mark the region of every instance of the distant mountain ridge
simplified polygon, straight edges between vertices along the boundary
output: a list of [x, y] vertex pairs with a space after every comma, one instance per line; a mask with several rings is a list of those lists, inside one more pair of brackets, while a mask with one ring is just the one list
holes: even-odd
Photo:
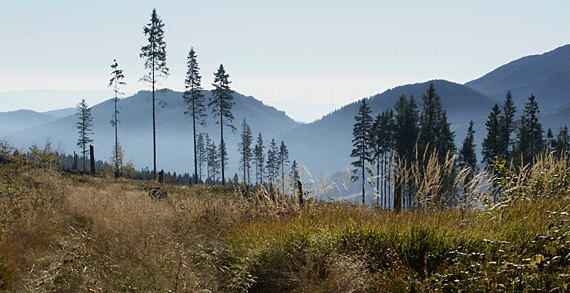
[[570, 106], [570, 45], [564, 45], [546, 53], [537, 55], [527, 56], [503, 65], [483, 76], [467, 83], [465, 85], [498, 100], [503, 101], [508, 91], [511, 90], [517, 108], [522, 109], [528, 98], [531, 94], [534, 94], [542, 112], [549, 111], [568, 106]]
[[[163, 108], [157, 107], [157, 168], [179, 172], [188, 172], [193, 169], [193, 153], [191, 117], [184, 114], [188, 107], [184, 102], [182, 97], [183, 93], [170, 90], [156, 93], [157, 100], [168, 104]], [[132, 158], [137, 168], [152, 167], [152, 135], [151, 92], [141, 91], [120, 101], [119, 128], [119, 140], [126, 153], [127, 160]], [[239, 130], [234, 134], [227, 130], [225, 137], [229, 155], [230, 166], [228, 175], [237, 173], [239, 159], [237, 154], [238, 144], [240, 140], [240, 126], [245, 117], [255, 137], [261, 132], [266, 144], [279, 133], [299, 126], [299, 124], [287, 116], [284, 112], [266, 105], [252, 97], [234, 93], [234, 105], [232, 112], [235, 118], [233, 124]], [[34, 143], [41, 146], [48, 139], [53, 145], [62, 148], [67, 154], [80, 151], [76, 145], [78, 136], [76, 126], [78, 118], [74, 114], [13, 133], [8, 137], [17, 148], [25, 148]], [[110, 123], [113, 112], [113, 104], [111, 99], [92, 107], [94, 145], [97, 158], [103, 160], [110, 160], [114, 143], [114, 129]], [[215, 143], [219, 145], [219, 127], [212, 118], [207, 118], [208, 127], [198, 127], [198, 131], [207, 133]], [[203, 91], [207, 100], [211, 96], [211, 91]]]
[[[504, 65], [478, 79], [469, 82], [464, 85], [444, 80], [436, 80], [399, 86], [368, 98], [374, 116], [395, 105], [396, 101], [402, 94], [408, 97], [413, 95], [421, 111], [422, 96], [432, 82], [445, 108], [458, 148], [465, 136], [469, 120], [475, 120], [477, 152], [479, 159], [481, 143], [486, 134], [485, 121], [494, 103], [502, 104], [508, 89], [512, 90], [517, 108], [515, 120], [519, 118], [530, 93], [535, 94], [541, 111], [540, 119], [545, 131], [549, 126], [556, 133], [561, 126], [570, 124], [570, 51], [570, 44], [543, 54], [524, 57]], [[255, 137], [261, 132], [266, 146], [273, 137], [279, 142], [283, 140], [289, 148], [290, 160], [301, 162], [314, 174], [330, 174], [348, 168], [352, 146], [352, 129], [359, 105], [359, 101], [341, 107], [313, 122], [304, 124], [296, 122], [284, 113], [254, 98], [234, 93], [234, 124], [238, 131], [234, 134], [228, 131], [226, 139], [229, 155], [230, 175], [236, 173], [239, 163], [238, 149], [240, 124], [245, 117]], [[0, 130], [16, 147], [25, 148], [32, 143], [43, 144], [48, 137], [52, 143], [60, 146], [68, 153], [78, 150], [76, 146], [77, 136], [75, 108], [40, 113], [26, 110], [0, 113]], [[192, 137], [190, 116], [182, 115], [187, 108], [183, 101], [181, 92], [169, 91], [157, 94], [157, 99], [168, 104], [165, 108], [157, 108], [158, 168], [179, 172], [190, 172], [192, 161]], [[152, 165], [151, 92], [141, 91], [120, 101], [119, 138], [128, 159], [132, 159], [138, 168]], [[94, 125], [96, 154], [99, 159], [106, 160], [111, 156], [114, 136], [110, 122], [112, 115], [112, 99], [93, 106]], [[199, 130], [208, 133], [215, 142], [219, 143], [219, 126], [209, 117], [207, 127]], [[208, 91], [204, 91], [207, 98], [212, 94]], [[19, 130], [11, 133], [6, 128]]]
[[[296, 154], [299, 158], [303, 158], [303, 164], [308, 168], [315, 171], [328, 170], [335, 171], [347, 169], [347, 161], [351, 161], [350, 155], [352, 148], [352, 129], [355, 122], [354, 118], [358, 111], [360, 102], [354, 102], [335, 111], [312, 123], [300, 126], [283, 134], [284, 139], [290, 143], [290, 153]], [[400, 86], [368, 98], [368, 102], [373, 112], [373, 118], [390, 107], [391, 109], [402, 94], [409, 98], [413, 94], [420, 111], [421, 109], [422, 97], [431, 83], [433, 83], [446, 111], [453, 130], [456, 134], [456, 143], [461, 142], [465, 136], [469, 120], [483, 119], [496, 101], [485, 95], [463, 85], [444, 80], [433, 80], [425, 82]]]

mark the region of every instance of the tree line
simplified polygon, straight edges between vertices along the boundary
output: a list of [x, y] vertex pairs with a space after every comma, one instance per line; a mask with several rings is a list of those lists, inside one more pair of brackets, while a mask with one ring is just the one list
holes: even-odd
[[[398, 209], [422, 205], [418, 192], [422, 184], [434, 184], [422, 180], [434, 170], [434, 166], [442, 170], [441, 179], [438, 183], [437, 194], [422, 195], [422, 198], [430, 198], [430, 204], [437, 206], [449, 205], [460, 196], [461, 190], [456, 188], [452, 181], [463, 170], [467, 183], [479, 171], [495, 172], [496, 162], [505, 161], [508, 167], [522, 167], [532, 162], [534, 157], [547, 151], [555, 151], [560, 156], [568, 155], [570, 148], [570, 138], [567, 126], [561, 128], [556, 137], [550, 128], [545, 135], [538, 117], [539, 109], [534, 96], [530, 96], [519, 119], [515, 120], [516, 111], [510, 90], [502, 106], [495, 104], [486, 120], [487, 135], [482, 144], [482, 156], [483, 170], [478, 170], [474, 138], [474, 123], [471, 119], [468, 128], [467, 135], [458, 150], [454, 142], [455, 133], [451, 129], [446, 112], [442, 107], [441, 100], [432, 83], [418, 105], [412, 94], [408, 99], [404, 94], [399, 98], [393, 108], [385, 111], [374, 117], [366, 99], [362, 99], [353, 128], [352, 172], [351, 179], [360, 181], [362, 202], [366, 203], [366, 182], [373, 186], [375, 203], [378, 207]], [[414, 178], [410, 178], [409, 174], [414, 174]]]

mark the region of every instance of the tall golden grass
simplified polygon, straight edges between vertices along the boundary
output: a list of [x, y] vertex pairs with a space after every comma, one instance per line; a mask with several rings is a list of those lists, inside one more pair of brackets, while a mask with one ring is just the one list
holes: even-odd
[[[443, 179], [450, 172], [451, 156], [445, 164], [434, 161], [409, 169], [408, 178], [415, 181], [417, 196], [410, 208], [399, 213], [367, 206], [310, 199], [302, 205], [292, 195], [292, 183], [286, 183], [286, 192], [279, 195], [261, 187], [257, 189], [236, 187], [161, 185], [168, 197], [159, 200], [148, 195], [157, 183], [106, 176], [90, 176], [62, 172], [53, 161], [34, 160], [17, 153], [0, 167], [0, 290], [4, 292], [392, 292], [525, 291], [542, 290], [563, 292], [570, 287], [570, 215], [570, 170], [566, 159], [549, 153], [539, 157], [532, 166], [508, 170], [498, 161], [498, 174], [482, 173], [467, 181], [467, 170], [454, 174], [455, 193], [441, 194]], [[314, 194], [337, 188], [325, 180], [305, 178], [305, 182], [314, 182], [304, 190]], [[499, 186], [500, 196], [493, 195], [494, 186]]]

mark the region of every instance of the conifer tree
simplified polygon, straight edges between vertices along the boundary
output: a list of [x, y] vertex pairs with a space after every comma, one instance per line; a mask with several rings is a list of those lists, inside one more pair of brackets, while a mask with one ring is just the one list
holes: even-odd
[[350, 156], [357, 159], [351, 163], [354, 168], [353, 173], [352, 180], [358, 180], [358, 173], [362, 181], [362, 203], [365, 204], [365, 188], [366, 176], [365, 172], [368, 163], [370, 163], [372, 158], [371, 149], [371, 133], [373, 120], [371, 116], [372, 112], [365, 99], [362, 99], [362, 103], [360, 106], [358, 114], [355, 117], [356, 122], [353, 128], [353, 149]]
[[163, 22], [157, 14], [155, 9], [153, 9], [150, 22], [143, 29], [145, 36], [148, 36], [148, 45], [141, 47], [140, 57], [145, 59], [145, 69], [149, 69], [149, 73], [144, 75], [141, 80], [151, 83], [152, 87], [152, 104], [153, 126], [153, 155], [154, 177], [156, 178], [157, 167], [156, 166], [156, 122], [155, 99], [155, 93], [156, 77], [162, 76], [165, 77], [169, 75], [169, 70], [166, 66], [166, 44], [163, 39], [164, 37]]
[[209, 136], [208, 135], [204, 133], [200, 133], [197, 140], [198, 161], [198, 181], [202, 183], [202, 174], [203, 174], [202, 170], [202, 166], [206, 163], [207, 158], [206, 145], [206, 141], [205, 137]]
[[297, 163], [296, 164], [296, 160], [294, 160], [291, 167], [291, 178], [293, 183], [292, 186], [293, 188], [292, 192], [294, 198], [295, 196], [296, 192], [297, 194], [298, 185], [297, 185], [300, 180], [300, 176]]
[[464, 168], [470, 168], [471, 172], [469, 178], [469, 179], [473, 178], [473, 174], [475, 173], [477, 161], [475, 149], [474, 136], [475, 130], [473, 129], [474, 123], [472, 119], [469, 124], [467, 135], [459, 151], [459, 167], [463, 169]]
[[565, 125], [565, 126], [560, 128], [559, 132], [556, 137], [555, 142], [555, 149], [558, 157], [564, 157], [568, 158], [569, 153], [570, 149], [570, 136], [568, 128], [569, 127]]
[[274, 139], [272, 139], [269, 145], [267, 155], [266, 167], [268, 176], [268, 180], [270, 185], [270, 189], [273, 189], [273, 185], [275, 182], [276, 177], [279, 169], [278, 158], [279, 153], [279, 149]]
[[[212, 92], [212, 96], [208, 105], [212, 110], [213, 117], [217, 117], [221, 120], [215, 122], [220, 125], [221, 133], [221, 140], [220, 145], [225, 149], [224, 138], [224, 126], [229, 127], [234, 133], [237, 129], [233, 126], [232, 122], [234, 118], [231, 110], [234, 104], [232, 95], [233, 91], [229, 88], [230, 81], [228, 80], [229, 76], [226, 72], [222, 64], [221, 64], [215, 76], [214, 84], [212, 84], [215, 88]], [[222, 185], [225, 185], [225, 158], [222, 156], [221, 161], [222, 171], [221, 175]]]
[[218, 157], [218, 151], [216, 146], [209, 137], [206, 137], [207, 162], [207, 175], [208, 179], [206, 180], [211, 183], [216, 182], [216, 175], [218, 171], [219, 160]]
[[282, 176], [281, 180], [282, 182], [282, 191], [285, 192], [285, 186], [284, 188], [285, 180], [285, 170], [286, 166], [289, 161], [289, 153], [285, 144], [282, 140], [281, 142], [277, 158], [278, 158], [278, 163], [281, 168], [281, 172]]
[[265, 158], [263, 141], [261, 133], [259, 133], [259, 135], [257, 139], [257, 143], [254, 148], [254, 162], [256, 170], [256, 183], [260, 183], [263, 184], [264, 166]]
[[543, 152], [545, 146], [545, 142], [543, 138], [543, 133], [542, 124], [538, 120], [539, 108], [534, 96], [533, 94], [528, 98], [528, 102], [525, 104], [525, 108], [519, 122], [518, 142], [517, 149], [518, 158], [522, 160], [521, 164], [527, 164], [531, 163], [535, 156]]
[[240, 155], [241, 155], [240, 163], [243, 170], [243, 183], [250, 184], [250, 172], [251, 162], [253, 158], [252, 148], [251, 147], [253, 140], [251, 130], [244, 117], [242, 125], [241, 141], [239, 144]]
[[118, 104], [119, 96], [124, 95], [124, 93], [120, 92], [119, 87], [126, 84], [123, 80], [124, 78], [123, 71], [118, 68], [118, 64], [115, 58], [112, 65], [111, 64], [112, 71], [109, 86], [113, 86], [114, 98], [113, 100], [114, 104], [114, 111], [113, 120], [111, 121], [111, 125], [114, 126], [115, 134], [115, 145], [114, 150], [115, 160], [114, 158], [115, 166], [115, 177], [119, 177], [119, 168], [120, 164], [119, 155], [120, 148], [118, 140], [118, 122], [119, 124], [118, 115], [119, 113], [118, 108]]
[[77, 105], [78, 109], [77, 117], [78, 115], [79, 120], [76, 124], [76, 127], [79, 131], [79, 137], [77, 142], [77, 146], [81, 148], [83, 156], [83, 171], [86, 171], [86, 158], [89, 151], [86, 145], [94, 141], [89, 136], [93, 133], [91, 128], [93, 125], [92, 120], [91, 109], [84, 99]]
[[416, 149], [419, 133], [419, 120], [418, 107], [412, 95], [409, 100], [402, 94], [394, 106], [396, 112], [394, 130], [394, 149], [397, 156], [398, 170], [395, 180], [394, 199], [393, 206], [396, 211], [402, 209], [402, 201], [404, 198], [406, 190], [410, 193], [411, 187], [409, 182], [404, 182], [402, 175], [406, 169], [411, 167], [411, 164], [415, 162], [416, 157], [414, 153]]
[[499, 154], [509, 165], [512, 158], [512, 152], [514, 148], [514, 143], [511, 137], [516, 129], [516, 125], [515, 116], [516, 110], [510, 89], [506, 96], [504, 103], [502, 107], [502, 113], [499, 117], [499, 139], [498, 141], [500, 150]]
[[419, 155], [421, 156], [425, 155], [424, 160], [425, 164], [433, 152], [437, 152], [440, 162], [444, 161], [448, 153], [455, 153], [454, 134], [450, 129], [450, 125], [447, 121], [446, 113], [442, 106], [439, 95], [436, 92], [432, 82], [427, 90], [427, 93], [422, 96], [423, 104], [422, 103], [423, 109], [420, 118], [420, 128], [418, 141]]
[[419, 133], [419, 128], [418, 124], [419, 120], [419, 113], [417, 109], [418, 107], [413, 96], [408, 100], [403, 94], [395, 104], [394, 108], [396, 112], [395, 119], [395, 128], [394, 135], [395, 149], [398, 156], [401, 160], [410, 163], [414, 160], [414, 148], [415, 148]]
[[547, 150], [555, 150], [556, 148], [555, 144], [554, 135], [551, 128], [549, 127], [547, 131], [546, 138], [546, 146]]
[[188, 109], [183, 113], [190, 115], [192, 118], [194, 153], [194, 174], [193, 178], [195, 184], [198, 179], [198, 162], [197, 137], [196, 124], [203, 126], [206, 124], [206, 110], [204, 104], [205, 100], [201, 85], [201, 77], [199, 74], [199, 69], [196, 54], [192, 46], [187, 58], [187, 68], [188, 66], [187, 75], [185, 81], [185, 91], [183, 97], [186, 104], [188, 104]]
[[380, 173], [387, 180], [386, 174], [388, 162], [388, 154], [392, 151], [394, 144], [394, 130], [395, 126], [394, 117], [394, 113], [392, 109], [388, 109], [376, 117], [372, 127], [372, 137], [371, 144], [373, 156], [375, 162], [374, 164], [376, 168], [376, 187], [379, 194], [377, 197], [377, 206], [380, 206], [380, 201], [382, 201], [386, 207], [386, 194], [385, 190], [386, 185], [386, 180], [381, 180]]
[[505, 150], [501, 148], [500, 137], [500, 125], [499, 121], [501, 114], [501, 109], [496, 103], [492, 109], [485, 124], [487, 130], [487, 134], [486, 138], [482, 141], [482, 153], [483, 157], [482, 162], [486, 164], [488, 168], [493, 167], [497, 156], [502, 156], [502, 151]]

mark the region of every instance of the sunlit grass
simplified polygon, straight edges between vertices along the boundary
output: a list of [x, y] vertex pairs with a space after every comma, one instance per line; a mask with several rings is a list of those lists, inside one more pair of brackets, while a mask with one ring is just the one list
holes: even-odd
[[[484, 188], [473, 187], [469, 194], [470, 202], [458, 202], [452, 206], [433, 206], [428, 199], [412, 209], [397, 212], [356, 204], [318, 201], [310, 198], [302, 205], [288, 194], [281, 196], [264, 188], [164, 185], [159, 186], [168, 196], [164, 199], [156, 199], [148, 195], [157, 183], [120, 178], [61, 173], [51, 163], [29, 164], [21, 157], [14, 157], [11, 163], [0, 165], [0, 290], [7, 292], [184, 292], [435, 292], [482, 291], [486, 292], [567, 291], [570, 283], [570, 226], [569, 168], [566, 160], [544, 155], [531, 167], [503, 172], [498, 179], [505, 193], [493, 204], [491, 194]], [[489, 179], [475, 178], [489, 186]]]

